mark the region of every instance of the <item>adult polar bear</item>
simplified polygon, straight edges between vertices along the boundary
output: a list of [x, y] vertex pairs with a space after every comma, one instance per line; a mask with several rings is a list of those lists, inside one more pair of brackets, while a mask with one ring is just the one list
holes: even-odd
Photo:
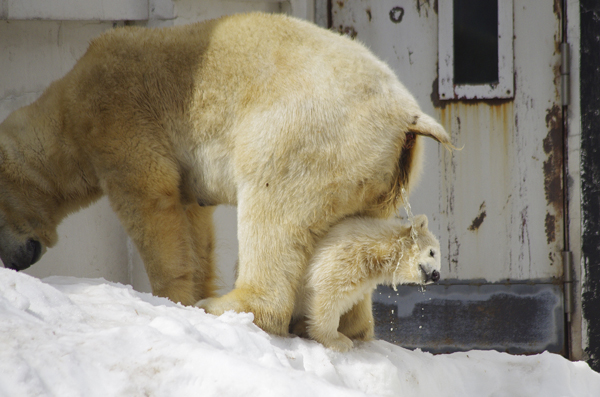
[[[396, 211], [402, 186], [409, 190], [420, 171], [421, 141], [414, 134], [425, 135], [449, 145], [449, 137], [439, 124], [425, 114], [387, 66], [359, 44], [305, 22], [284, 16], [255, 13], [228, 17], [199, 24], [159, 29], [131, 28], [115, 29], [93, 40], [86, 53], [66, 76], [50, 85], [36, 102], [11, 114], [0, 126], [0, 256], [6, 268], [26, 269], [57, 241], [56, 225], [69, 213], [85, 207], [105, 193], [143, 258], [154, 293], [188, 305], [207, 297], [202, 306], [216, 315], [228, 309], [253, 312], [257, 325], [274, 334], [287, 334], [297, 288], [316, 241], [337, 221], [351, 214], [386, 218]], [[222, 297], [214, 297], [212, 208], [220, 203], [238, 204], [239, 273], [234, 290]], [[346, 315], [361, 313], [371, 308], [356, 307]]]

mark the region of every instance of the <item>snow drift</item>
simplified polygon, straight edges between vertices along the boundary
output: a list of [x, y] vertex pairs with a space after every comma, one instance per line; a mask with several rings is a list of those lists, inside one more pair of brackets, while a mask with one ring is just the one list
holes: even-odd
[[381, 341], [360, 343], [348, 353], [335, 353], [314, 342], [295, 337], [287, 338], [273, 337], [252, 324], [252, 315], [229, 312], [217, 318], [200, 309], [178, 305], [164, 299], [134, 291], [131, 287], [96, 279], [53, 277], [41, 280], [0, 267], [0, 396], [310, 396], [578, 396], [600, 396], [600, 375], [583, 362], [571, 362], [560, 356], [548, 353], [532, 356], [519, 356], [487, 351], [434, 355], [417, 350], [412, 351]]

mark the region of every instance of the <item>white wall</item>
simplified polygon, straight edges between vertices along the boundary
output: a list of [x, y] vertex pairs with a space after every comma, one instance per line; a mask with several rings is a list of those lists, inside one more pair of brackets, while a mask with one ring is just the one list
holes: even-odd
[[[114, 25], [110, 22], [46, 21], [10, 20], [0, 22], [0, 120], [4, 120], [10, 112], [34, 101], [42, 92], [48, 84], [65, 74], [85, 51], [89, 40]], [[127, 282], [127, 257], [126, 236], [116, 217], [109, 207], [107, 200], [103, 200], [86, 210], [67, 218], [58, 229], [60, 240], [56, 248], [49, 250], [39, 263], [26, 272], [40, 278], [52, 275], [66, 275], [82, 277], [103, 277], [111, 281]]]
[[[85, 51], [91, 39], [116, 25], [122, 25], [122, 21], [93, 21], [97, 0], [77, 0], [78, 8], [87, 2], [91, 5], [89, 12], [82, 11], [81, 21], [72, 13], [61, 20], [54, 14], [37, 15], [35, 7], [25, 11], [19, 10], [18, 19], [11, 19], [10, 15], [20, 3], [12, 0], [7, 2], [0, 1], [0, 121], [5, 119], [11, 111], [35, 101], [51, 82], [63, 76]], [[132, 284], [136, 290], [150, 292], [149, 283], [137, 251], [122, 228], [107, 199], [103, 198], [99, 202], [84, 210], [70, 216], [58, 227], [59, 243], [43, 256], [41, 260], [24, 272], [40, 278], [54, 275], [97, 278], [102, 277], [110, 281]], [[293, 12], [292, 2], [262, 1], [194, 0], [149, 0], [149, 14], [154, 3], [166, 9], [173, 8], [175, 18], [167, 20], [135, 21], [137, 25], [160, 26], [185, 24], [235, 13], [254, 11], [277, 12]], [[216, 239], [216, 257], [221, 278], [221, 292], [226, 292], [233, 286], [237, 249], [236, 207], [220, 206], [215, 213]], [[309, 3], [310, 8], [311, 0], [293, 0], [296, 12]], [[107, 7], [114, 2], [102, 0]], [[106, 16], [114, 13], [104, 10]], [[317, 0], [324, 7], [325, 1]], [[320, 12], [321, 20], [326, 21]]]

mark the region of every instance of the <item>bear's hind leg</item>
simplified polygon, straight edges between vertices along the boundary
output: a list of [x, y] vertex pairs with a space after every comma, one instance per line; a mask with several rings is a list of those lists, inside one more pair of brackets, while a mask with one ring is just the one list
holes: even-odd
[[284, 336], [288, 334], [296, 293], [314, 243], [309, 227], [298, 225], [299, 221], [288, 214], [283, 213], [284, 209], [273, 206], [268, 211], [263, 208], [265, 202], [258, 202], [256, 206], [249, 205], [248, 200], [240, 200], [238, 212], [239, 263], [235, 289], [224, 296], [200, 301], [196, 305], [215, 315], [219, 315], [228, 310], [254, 313], [254, 323], [267, 332]]

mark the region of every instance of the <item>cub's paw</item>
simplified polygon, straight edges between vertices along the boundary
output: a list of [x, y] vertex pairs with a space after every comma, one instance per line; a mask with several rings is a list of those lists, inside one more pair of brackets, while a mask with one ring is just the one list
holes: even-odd
[[333, 338], [320, 340], [318, 341], [324, 345], [324, 346], [332, 350], [339, 352], [346, 352], [350, 350], [353, 346], [353, 342], [349, 338], [342, 334], [338, 332], [338, 336]]

